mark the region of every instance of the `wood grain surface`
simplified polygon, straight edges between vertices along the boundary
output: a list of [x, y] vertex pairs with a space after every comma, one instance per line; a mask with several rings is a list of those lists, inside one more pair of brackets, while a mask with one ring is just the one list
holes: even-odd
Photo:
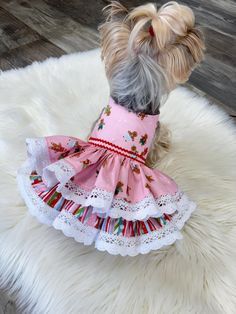
[[[63, 54], [87, 50], [99, 47], [99, 35], [97, 31], [98, 25], [103, 21], [102, 8], [110, 2], [105, 0], [0, 0], [0, 69], [5, 70], [25, 66], [35, 60], [40, 61], [52, 56], [59, 56]], [[234, 0], [184, 0], [179, 2], [190, 6], [195, 13], [197, 23], [202, 29], [205, 35], [207, 48], [205, 61], [192, 73], [189, 83], [196, 89], [225, 105], [234, 116], [236, 109], [236, 4]], [[149, 2], [138, 0], [120, 0], [128, 9]], [[158, 8], [168, 1], [160, 0], [156, 2]]]

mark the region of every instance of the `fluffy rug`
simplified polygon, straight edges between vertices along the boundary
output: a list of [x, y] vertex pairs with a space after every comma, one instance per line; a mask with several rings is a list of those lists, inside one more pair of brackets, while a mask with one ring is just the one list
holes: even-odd
[[0, 288], [8, 290], [15, 298], [18, 308], [25, 313], [133, 313], [137, 314], [192, 313], [236, 313], [236, 280], [235, 275], [236, 241], [235, 188], [236, 132], [234, 124], [222, 110], [184, 88], [179, 88], [174, 91], [161, 111], [161, 120], [172, 130], [172, 142], [171, 151], [160, 164], [159, 168], [174, 178], [186, 193], [198, 204], [198, 208], [193, 214], [182, 231], [184, 238], [168, 248], [135, 257], [112, 256], [105, 252], [99, 252], [91, 246], [86, 247], [70, 238], [66, 238], [61, 232], [40, 223], [34, 218], [30, 216], [17, 190], [16, 179], [16, 171], [26, 157], [25, 138], [56, 134], [74, 135], [85, 139], [93, 122], [108, 99], [109, 91], [102, 64], [99, 57], [100, 51], [96, 50], [85, 53], [68, 55], [57, 59], [50, 59], [43, 63], [36, 63], [24, 69], [2, 73], [0, 77], [0, 184], [1, 192], [0, 225]]

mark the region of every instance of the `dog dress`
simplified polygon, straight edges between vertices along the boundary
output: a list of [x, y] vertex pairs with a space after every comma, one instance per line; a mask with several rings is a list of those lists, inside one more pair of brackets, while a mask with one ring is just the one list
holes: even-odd
[[75, 137], [59, 135], [36, 138], [28, 138], [26, 142], [27, 146], [28, 158], [18, 172], [18, 181], [21, 193], [32, 215], [36, 216], [39, 221], [62, 231], [66, 236], [71, 237], [85, 245], [93, 245], [99, 250], [115, 254], [134, 256], [138, 254], [144, 254], [170, 244], [183, 237], [180, 231], [196, 206], [178, 186], [174, 180], [159, 170], [149, 168], [145, 163], [157, 126], [159, 115], [150, 115], [131, 112], [116, 103], [114, 99], [110, 96], [108, 105], [104, 107], [87, 142]]

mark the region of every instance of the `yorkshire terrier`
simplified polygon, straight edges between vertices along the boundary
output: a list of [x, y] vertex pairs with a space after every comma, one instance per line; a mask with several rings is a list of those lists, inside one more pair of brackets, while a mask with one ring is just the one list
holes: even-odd
[[[119, 2], [114, 1], [102, 9], [106, 17], [105, 21], [99, 25], [98, 29], [101, 37], [101, 58], [104, 62], [105, 66], [105, 70], [110, 89], [110, 96], [120, 105], [131, 111], [138, 113], [140, 112], [153, 115], [158, 114], [160, 108], [165, 102], [169, 94], [178, 84], [182, 84], [186, 82], [194, 68], [203, 60], [205, 47], [203, 33], [195, 24], [195, 17], [193, 11], [187, 6], [179, 4], [175, 1], [171, 1], [165, 4], [158, 9], [155, 3], [148, 3], [129, 10]], [[157, 127], [151, 150], [148, 155], [147, 161], [147, 165], [152, 168], [156, 167], [157, 163], [165, 154], [168, 150], [170, 145], [170, 132], [167, 127], [159, 123]]]

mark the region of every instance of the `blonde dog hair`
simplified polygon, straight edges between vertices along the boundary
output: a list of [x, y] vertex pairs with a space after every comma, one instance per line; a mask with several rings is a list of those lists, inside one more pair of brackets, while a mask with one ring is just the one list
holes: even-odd
[[[148, 114], [158, 114], [160, 105], [164, 104], [171, 90], [175, 88], [177, 84], [181, 84], [187, 81], [194, 68], [203, 60], [205, 47], [202, 33], [195, 25], [195, 19], [193, 11], [185, 5], [181, 5], [174, 1], [169, 2], [165, 4], [158, 9], [154, 3], [148, 3], [129, 10], [117, 1], [110, 1], [112, 2], [103, 9], [106, 19], [98, 28], [101, 38], [101, 57], [105, 65], [105, 69], [110, 88], [110, 94], [117, 102], [125, 107], [129, 110], [136, 112], [144, 112]], [[165, 128], [166, 132], [160, 132], [158, 125], [155, 138], [147, 160], [148, 166], [155, 167], [158, 161], [168, 149], [170, 140], [170, 132]]]

